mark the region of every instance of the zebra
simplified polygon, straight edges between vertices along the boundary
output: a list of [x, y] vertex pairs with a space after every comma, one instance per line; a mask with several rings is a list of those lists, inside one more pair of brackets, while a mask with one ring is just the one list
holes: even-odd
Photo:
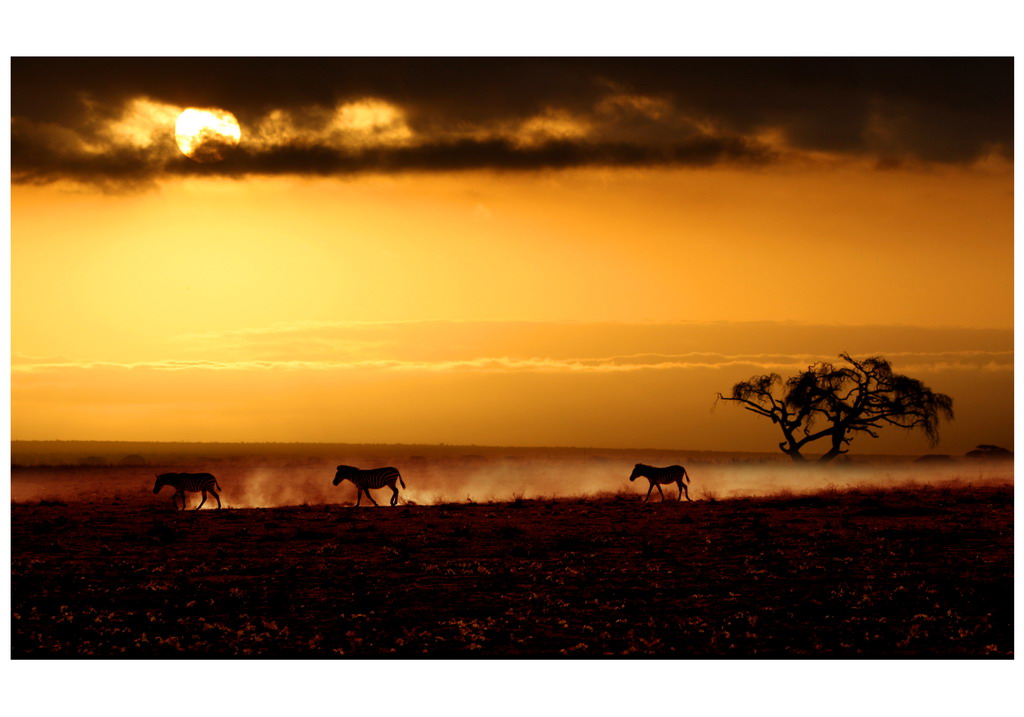
[[339, 465], [332, 484], [336, 486], [348, 478], [358, 489], [356, 506], [360, 505], [362, 495], [364, 492], [374, 505], [379, 505], [369, 493], [369, 489], [378, 489], [386, 486], [392, 488], [393, 494], [390, 500], [390, 505], [395, 506], [398, 501], [399, 490], [396, 486], [396, 480], [401, 483], [402, 489], [407, 488], [397, 468], [387, 467], [365, 470], [345, 465]]
[[685, 468], [679, 465], [675, 465], [662, 468], [649, 466], [644, 464], [636, 464], [629, 479], [632, 483], [638, 477], [645, 477], [649, 480], [650, 484], [644, 503], [648, 501], [653, 488], [657, 487], [664, 502], [664, 495], [660, 486], [664, 484], [676, 483], [679, 487], [679, 498], [680, 502], [685, 492], [687, 501], [693, 501], [689, 496], [686, 484], [691, 481]]
[[172, 502], [177, 510], [177, 499], [180, 494], [182, 504], [181, 511], [186, 509], [186, 492], [202, 492], [202, 500], [195, 510], [199, 510], [206, 501], [208, 492], [212, 494], [217, 501], [217, 509], [221, 509], [221, 503], [218, 495], [213, 489], [222, 490], [214, 476], [208, 473], [167, 473], [157, 475], [153, 491], [155, 495], [166, 485], [170, 486], [176, 490], [172, 497]]

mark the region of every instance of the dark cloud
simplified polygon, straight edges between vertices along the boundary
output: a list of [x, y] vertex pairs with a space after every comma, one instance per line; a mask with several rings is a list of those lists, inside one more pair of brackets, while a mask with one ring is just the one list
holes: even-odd
[[[12, 176], [16, 182], [47, 182], [62, 178], [99, 183], [137, 183], [168, 175], [213, 171], [226, 175], [291, 173], [324, 175], [381, 172], [481, 169], [527, 170], [581, 166], [710, 165], [721, 163], [781, 161], [787, 154], [757, 138], [768, 132], [783, 138], [787, 152], [825, 152], [872, 159], [889, 166], [898, 161], [964, 163], [994, 151], [1013, 157], [1013, 58], [100, 58], [12, 58]], [[371, 98], [398, 107], [407, 141], [345, 146], [316, 135], [268, 144], [245, 144], [224, 164], [200, 167], [177, 155], [169, 139], [142, 146], [111, 143], [108, 130], [139, 97], [162, 105], [223, 107], [235, 113], [248, 133], [275, 111], [287, 113], [296, 129], [321, 122], [341, 105]]]
[[[738, 139], [702, 138], [665, 147], [648, 147], [625, 144], [584, 144], [554, 141], [536, 147], [522, 148], [501, 140], [435, 143], [404, 147], [369, 149], [353, 153], [328, 147], [284, 147], [253, 153], [240, 148], [223, 163], [200, 165], [181, 156], [156, 162], [144, 151], [127, 149], [95, 157], [84, 158], [78, 155], [25, 149], [23, 154], [29, 167], [16, 169], [17, 181], [30, 184], [44, 184], [63, 179], [106, 186], [113, 189], [143, 183], [157, 176], [233, 176], [286, 174], [320, 176], [348, 176], [361, 173], [384, 173], [406, 171], [519, 170], [558, 169], [577, 167], [709, 166], [719, 162], [760, 163], [770, 161], [773, 155], [769, 149]], [[11, 141], [15, 151], [22, 149], [17, 141]]]

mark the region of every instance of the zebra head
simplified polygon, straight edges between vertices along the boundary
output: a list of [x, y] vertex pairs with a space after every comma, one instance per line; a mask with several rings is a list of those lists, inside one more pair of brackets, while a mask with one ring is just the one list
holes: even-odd
[[636, 464], [629, 478], [631, 482], [635, 481], [637, 477], [640, 477], [644, 475], [644, 470], [648, 467], [643, 464]]
[[337, 468], [336, 474], [333, 480], [333, 485], [338, 486], [344, 479], [348, 477], [353, 468], [346, 465], [339, 465]]
[[153, 491], [154, 494], [157, 494], [166, 483], [167, 479], [166, 474], [161, 475], [156, 475], [156, 479]]

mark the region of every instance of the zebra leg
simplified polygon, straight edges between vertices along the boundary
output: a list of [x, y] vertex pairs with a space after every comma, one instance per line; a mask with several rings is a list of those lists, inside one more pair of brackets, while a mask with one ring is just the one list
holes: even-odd
[[648, 502], [651, 492], [653, 489], [654, 485], [653, 481], [652, 483], [650, 483], [649, 489], [645, 498], [644, 502]]
[[660, 486], [660, 484], [656, 484], [656, 486], [659, 491], [659, 493], [661, 497], [661, 501], [664, 502], [664, 494]]
[[399, 492], [397, 488], [393, 484], [391, 487], [393, 491], [393, 495], [390, 501], [390, 506], [394, 506], [398, 503]]
[[214, 496], [217, 501], [217, 509], [221, 509], [221, 502], [217, 493], [211, 489], [209, 492]]
[[357, 500], [356, 507], [359, 507], [361, 503], [361, 499], [363, 490], [362, 487], [357, 487]]
[[680, 482], [680, 488], [681, 488], [679, 501], [681, 501], [684, 493], [685, 493], [687, 501], [692, 501], [688, 493], [688, 488], [684, 483]]
[[[182, 506], [181, 510], [186, 510], [186, 499], [184, 491], [178, 490], [172, 498], [174, 499], [180, 496], [182, 502]], [[175, 509], [177, 509], [177, 503], [175, 499]]]
[[369, 491], [369, 488], [365, 488], [365, 493], [370, 501], [372, 502], [374, 506], [378, 506], [379, 505], [373, 498]]
[[200, 509], [207, 499], [207, 492], [206, 490], [202, 490], [202, 500], [198, 506], [197, 505], [196, 510]]

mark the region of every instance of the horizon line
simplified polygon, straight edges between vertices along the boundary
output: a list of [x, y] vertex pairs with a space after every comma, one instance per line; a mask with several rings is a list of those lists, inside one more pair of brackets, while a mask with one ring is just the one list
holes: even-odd
[[[768, 455], [784, 458], [785, 454], [778, 451], [764, 450], [677, 448], [641, 447], [606, 447], [579, 445], [514, 445], [459, 443], [379, 442], [304, 441], [255, 441], [221, 440], [206, 441], [184, 440], [56, 439], [21, 439], [11, 438], [12, 448], [15, 443], [52, 443], [147, 444], [221, 446], [232, 445], [255, 446], [329, 446], [454, 448], [541, 450], [618, 451], [652, 451], [663, 452]], [[952, 455], [945, 454], [913, 452], [903, 453], [847, 453], [851, 457], [901, 457], [931, 455]], [[810, 459], [823, 454], [809, 453], [805, 456]], [[813, 460], [808, 460], [809, 464], [814, 465]]]

